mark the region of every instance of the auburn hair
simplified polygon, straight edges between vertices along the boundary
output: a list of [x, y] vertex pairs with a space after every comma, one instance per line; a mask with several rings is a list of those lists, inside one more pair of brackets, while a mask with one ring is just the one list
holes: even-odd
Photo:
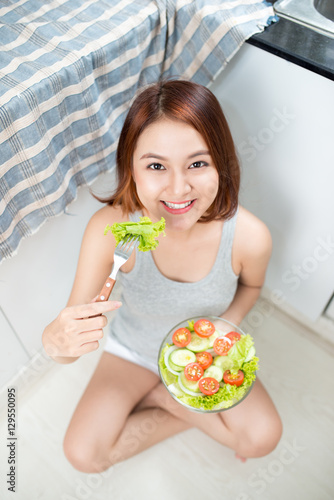
[[218, 100], [209, 89], [199, 84], [183, 80], [167, 80], [156, 83], [147, 87], [136, 97], [127, 114], [120, 136], [116, 154], [116, 165], [118, 186], [114, 193], [107, 200], [96, 197], [99, 201], [116, 206], [122, 206], [124, 213], [132, 213], [143, 207], [138, 197], [132, 173], [133, 155], [138, 138], [146, 127], [164, 117], [169, 119], [182, 121], [194, 127], [202, 136], [206, 143], [219, 177], [218, 192], [216, 198], [206, 213], [201, 217], [200, 222], [208, 222], [214, 220], [231, 218], [237, 210], [240, 179], [240, 167], [230, 129]]

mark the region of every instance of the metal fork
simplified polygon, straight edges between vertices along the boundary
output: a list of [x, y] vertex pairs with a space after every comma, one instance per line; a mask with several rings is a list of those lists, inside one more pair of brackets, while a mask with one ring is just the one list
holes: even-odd
[[96, 301], [98, 302], [107, 301], [109, 298], [116, 281], [116, 276], [118, 271], [123, 264], [127, 261], [135, 247], [138, 242], [137, 237], [130, 237], [128, 240], [119, 242], [115, 250], [114, 257], [114, 261], [111, 273], [106, 280]]

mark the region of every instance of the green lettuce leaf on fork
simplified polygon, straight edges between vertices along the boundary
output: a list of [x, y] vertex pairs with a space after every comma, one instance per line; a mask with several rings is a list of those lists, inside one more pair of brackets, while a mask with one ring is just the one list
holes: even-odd
[[162, 232], [165, 237], [165, 219], [162, 217], [160, 221], [153, 223], [149, 217], [140, 217], [139, 222], [132, 222], [132, 221], [120, 223], [114, 223], [111, 227], [108, 223], [104, 231], [105, 236], [110, 230], [115, 238], [117, 245], [120, 241], [124, 243], [134, 237], [138, 238], [139, 243], [138, 250], [145, 251], [153, 250], [157, 247], [158, 243], [156, 239]]

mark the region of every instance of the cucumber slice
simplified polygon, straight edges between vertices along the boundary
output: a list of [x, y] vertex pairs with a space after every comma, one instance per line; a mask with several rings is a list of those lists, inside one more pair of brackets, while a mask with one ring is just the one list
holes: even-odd
[[[170, 361], [170, 357], [171, 353], [177, 349], [178, 349], [177, 346], [173, 345], [174, 346], [169, 347], [165, 353], [164, 357], [164, 361], [166, 366], [169, 371], [175, 375], [179, 375], [179, 371], [175, 370], [174, 367], [175, 365]], [[180, 370], [182, 370], [182, 367], [180, 367]]]
[[221, 336], [221, 333], [217, 330], [209, 337], [208, 338], [209, 342], [209, 346], [207, 347], [211, 348], [213, 347], [214, 341], [214, 340], [220, 336]]
[[198, 381], [191, 381], [186, 378], [184, 372], [181, 372], [179, 375], [179, 383], [181, 380], [182, 385], [189, 390], [193, 391], [194, 392], [200, 392]]
[[203, 338], [199, 337], [196, 333], [192, 333], [191, 336], [191, 342], [187, 345], [187, 349], [194, 352], [198, 352], [205, 351], [209, 346], [209, 339], [207, 338]]
[[179, 376], [178, 383], [182, 391], [192, 396], [201, 396], [202, 394], [198, 386], [198, 381], [191, 381], [187, 380], [184, 374], [184, 372], [181, 372]]
[[219, 382], [221, 382], [223, 378], [223, 372], [221, 368], [217, 366], [211, 365], [211, 366], [207, 368], [204, 372], [204, 377], [211, 377], [215, 379]]
[[226, 370], [231, 370], [229, 369], [233, 368], [233, 361], [227, 356], [217, 356], [214, 358], [213, 365], [218, 367], [222, 370], [223, 374]]
[[184, 368], [184, 367], [174, 364], [171, 360], [171, 359], [168, 360], [169, 368], [171, 369], [178, 373], [182, 371]]
[[181, 369], [185, 367], [188, 364], [196, 361], [196, 355], [191, 351], [185, 348], [181, 348], [181, 349], [174, 350], [170, 355], [170, 360], [172, 363], [181, 367]]
[[177, 397], [181, 397], [184, 396], [184, 393], [180, 388], [179, 384], [176, 382], [177, 383], [170, 384], [168, 387], [169, 391]]

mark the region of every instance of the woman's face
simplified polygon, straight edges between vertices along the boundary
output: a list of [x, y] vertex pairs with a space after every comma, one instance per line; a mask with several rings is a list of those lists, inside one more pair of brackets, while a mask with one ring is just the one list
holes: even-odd
[[137, 142], [133, 157], [133, 175], [139, 199], [145, 208], [152, 220], [158, 220], [163, 216], [166, 220], [166, 228], [170, 230], [186, 230], [191, 228], [209, 208], [215, 199], [218, 191], [218, 174], [208, 150], [208, 146], [199, 132], [189, 125], [181, 121], [163, 118], [147, 127], [140, 136]]

